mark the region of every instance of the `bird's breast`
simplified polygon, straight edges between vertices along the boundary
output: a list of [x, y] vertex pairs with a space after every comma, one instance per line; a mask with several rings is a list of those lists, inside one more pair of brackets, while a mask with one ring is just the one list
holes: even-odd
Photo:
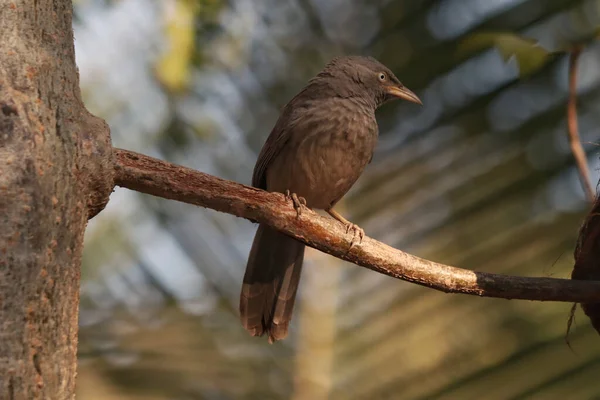
[[327, 209], [338, 201], [352, 186], [361, 174], [371, 158], [376, 144], [378, 133], [374, 112], [363, 104], [345, 99], [329, 99], [326, 104], [307, 106], [304, 119], [296, 124], [289, 140], [267, 171], [267, 184], [269, 190], [284, 192], [289, 190], [305, 198], [308, 206], [312, 208]]

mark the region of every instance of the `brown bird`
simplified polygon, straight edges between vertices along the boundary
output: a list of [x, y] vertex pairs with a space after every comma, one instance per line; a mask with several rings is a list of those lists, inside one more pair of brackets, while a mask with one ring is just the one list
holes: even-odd
[[[421, 104], [419, 98], [402, 84], [391, 71], [375, 59], [357, 56], [346, 56], [333, 59], [318, 75], [310, 80], [307, 86], [286, 105], [260, 152], [253, 174], [252, 185], [267, 191], [285, 193], [291, 198], [298, 213], [305, 206], [326, 211], [362, 239], [363, 231], [332, 209], [353, 185], [372, 158], [378, 135], [375, 111], [382, 104], [398, 98]], [[270, 343], [287, 337], [302, 267], [305, 245], [261, 223], [258, 228], [250, 253], [243, 282], [240, 301], [241, 324], [255, 337], [267, 333]]]

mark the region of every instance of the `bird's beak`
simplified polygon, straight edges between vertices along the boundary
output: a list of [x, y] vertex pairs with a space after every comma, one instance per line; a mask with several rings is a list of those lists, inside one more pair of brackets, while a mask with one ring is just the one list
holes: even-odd
[[403, 99], [421, 105], [423, 104], [417, 95], [407, 88], [402, 86], [390, 86], [387, 90], [388, 94], [397, 98]]

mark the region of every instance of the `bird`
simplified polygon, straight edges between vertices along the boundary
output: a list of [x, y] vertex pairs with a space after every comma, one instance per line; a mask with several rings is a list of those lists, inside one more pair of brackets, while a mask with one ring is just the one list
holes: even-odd
[[[422, 105], [418, 96], [403, 85], [391, 70], [374, 58], [354, 55], [334, 58], [294, 97], [286, 104], [259, 154], [252, 174], [252, 186], [271, 192], [283, 193], [290, 199], [299, 215], [304, 207], [324, 210], [361, 241], [365, 231], [346, 219], [333, 208], [350, 189], [371, 161], [378, 137], [378, 128], [375, 112], [378, 107], [395, 99], [402, 99]], [[242, 325], [253, 337], [267, 334], [269, 344], [287, 337], [301, 274], [305, 248], [304, 244], [264, 224], [259, 224], [249, 255], [242, 285], [239, 308]]]

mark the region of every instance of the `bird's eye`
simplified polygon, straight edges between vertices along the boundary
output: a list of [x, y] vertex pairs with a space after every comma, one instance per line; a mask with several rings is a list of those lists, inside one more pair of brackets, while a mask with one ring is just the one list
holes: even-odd
[[388, 78], [387, 77], [385, 73], [380, 73], [379, 75], [379, 79], [380, 81], [384, 81]]

